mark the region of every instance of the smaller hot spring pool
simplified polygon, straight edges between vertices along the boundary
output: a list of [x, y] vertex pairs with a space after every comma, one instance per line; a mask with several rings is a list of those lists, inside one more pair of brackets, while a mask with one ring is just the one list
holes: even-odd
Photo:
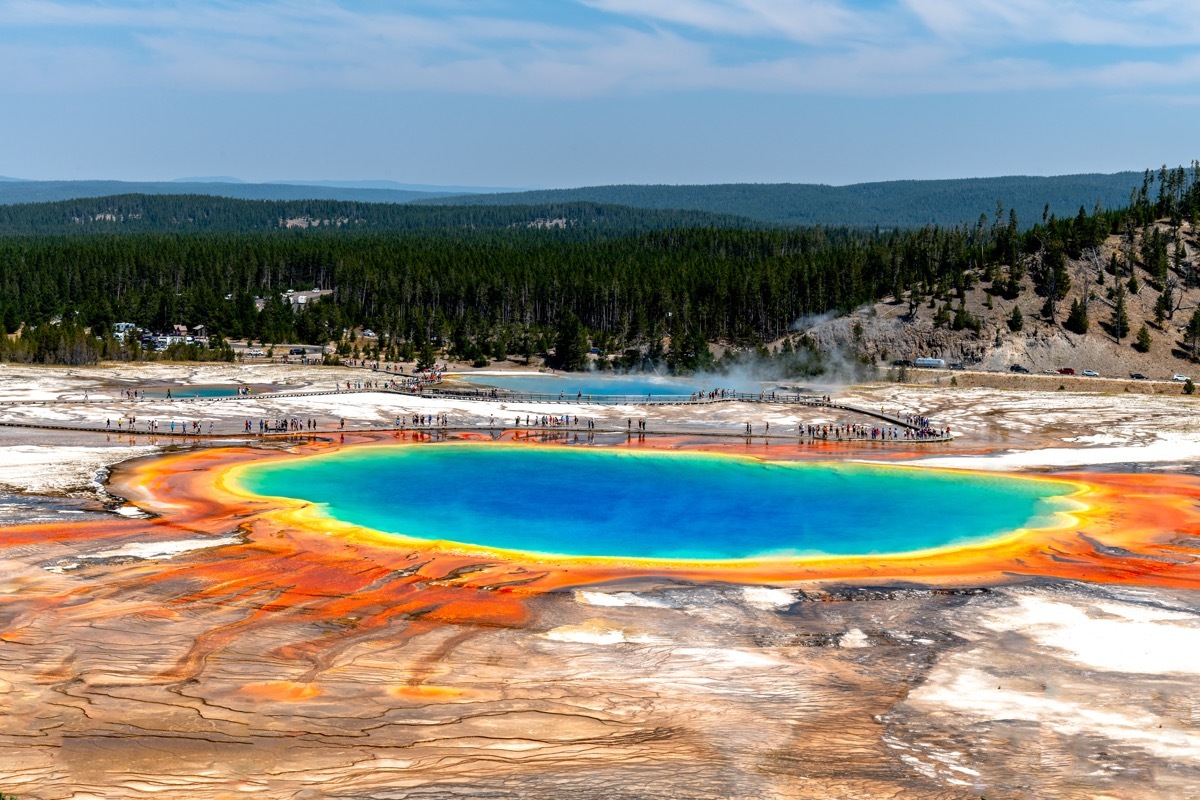
[[737, 391], [761, 391], [762, 385], [733, 385], [717, 377], [705, 382], [694, 381], [676, 376], [661, 376], [645, 374], [610, 375], [587, 373], [567, 373], [560, 375], [464, 375], [459, 379], [473, 386], [491, 387], [515, 393], [573, 397], [581, 395], [643, 397], [648, 396], [688, 396], [698, 391], [710, 391], [716, 389], [731, 389]]
[[252, 395], [263, 394], [272, 390], [263, 387], [231, 384], [213, 384], [209, 385], [191, 385], [139, 387], [129, 391], [136, 391], [148, 399], [206, 399], [232, 397], [247, 393]]

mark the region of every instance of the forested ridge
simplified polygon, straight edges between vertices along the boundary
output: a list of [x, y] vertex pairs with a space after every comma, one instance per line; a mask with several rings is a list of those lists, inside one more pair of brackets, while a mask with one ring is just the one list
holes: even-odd
[[402, 203], [414, 200], [457, 194], [451, 191], [423, 191], [389, 188], [348, 187], [291, 184], [234, 183], [205, 181], [153, 182], [136, 182], [109, 180], [35, 181], [0, 179], [0, 204], [55, 202], [68, 199], [131, 194], [177, 195], [188, 194], [255, 200], [296, 200], [317, 199], [351, 201], [369, 203]]
[[1014, 176], [934, 180], [904, 180], [836, 186], [808, 184], [615, 185], [507, 193], [457, 194], [447, 188], [429, 192], [386, 188], [196, 182], [45, 181], [0, 181], [0, 204], [33, 203], [122, 195], [189, 195], [271, 201], [350, 201], [365, 204], [432, 203], [462, 205], [544, 205], [585, 202], [661, 210], [684, 209], [751, 218], [759, 222], [792, 226], [919, 227], [929, 224], [948, 226], [973, 222], [981, 210], [991, 209], [997, 201], [1017, 211], [1019, 218], [1033, 223], [1048, 202], [1052, 212], [1061, 216], [1073, 213], [1081, 205], [1091, 208], [1098, 202], [1108, 209], [1124, 205], [1142, 178], [1137, 172], [1052, 176]]
[[413, 201], [431, 204], [495, 204], [571, 202], [586, 201], [651, 209], [692, 209], [743, 216], [763, 222], [785, 225], [911, 228], [932, 224], [945, 227], [972, 223], [982, 211], [990, 210], [997, 202], [1016, 211], [1020, 220], [1031, 223], [1039, 219], [1045, 206], [1060, 216], [1072, 214], [1081, 205], [1091, 209], [1097, 202], [1108, 209], [1125, 205], [1143, 178], [1138, 172], [1043, 177], [1031, 176], [937, 180], [908, 180], [836, 186], [811, 184], [626, 185], [587, 187], [498, 194], [481, 194]]
[[730, 215], [700, 211], [648, 210], [586, 202], [556, 202], [528, 205], [448, 206], [444, 207], [328, 200], [246, 200], [198, 195], [158, 195], [130, 194], [40, 203], [0, 206], [0, 235], [27, 234], [56, 234], [210, 232], [263, 232], [316, 229], [418, 231], [522, 227], [561, 227], [580, 232], [599, 230], [643, 231], [656, 229], [712, 226], [729, 227], [763, 227], [758, 223]]
[[[204, 324], [215, 337], [345, 344], [343, 329], [370, 327], [382, 335], [369, 345], [385, 358], [411, 354], [435, 341], [455, 355], [475, 360], [556, 350], [561, 361], [565, 342], [574, 360], [582, 343], [613, 353], [634, 350], [653, 358], [669, 336], [674, 366], [687, 369], [706, 357], [705, 341], [752, 347], [784, 336], [800, 316], [852, 309], [888, 296], [913, 304], [931, 300], [945, 303], [948, 324], [969, 328], [972, 322], [950, 306], [964, 288], [983, 282], [1004, 297], [1031, 290], [1047, 297], [1046, 315], [1059, 317], [1054, 298], [1066, 297], [1065, 258], [1079, 258], [1113, 233], [1135, 237], [1157, 219], [1169, 219], [1176, 228], [1200, 215], [1200, 165], [1146, 174], [1126, 210], [1081, 209], [1073, 216], [1058, 218], [1047, 211], [1027, 229], [1015, 212], [998, 207], [969, 226], [892, 231], [839, 228], [755, 229], [713, 226], [642, 230], [592, 228], [584, 235], [574, 229], [443, 227], [414, 231], [308, 230], [242, 233], [210, 232], [72, 236], [0, 236], [0, 315], [8, 333], [24, 332], [5, 344], [7, 358], [56, 360], [63, 338], [106, 335], [114, 322], [127, 321], [149, 328]], [[1112, 269], [1169, 287], [1172, 280], [1195, 281], [1194, 272], [1171, 260], [1171, 238], [1154, 233]], [[314, 288], [332, 289], [334, 293], [297, 314], [281, 299], [281, 292]], [[126, 355], [108, 342], [94, 347], [99, 355]], [[255, 309], [255, 297], [267, 300], [261, 311]]]

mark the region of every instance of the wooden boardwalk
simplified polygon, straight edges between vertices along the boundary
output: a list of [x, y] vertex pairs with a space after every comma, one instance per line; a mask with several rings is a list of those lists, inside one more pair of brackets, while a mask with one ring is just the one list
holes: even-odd
[[462, 390], [427, 388], [421, 391], [386, 390], [408, 395], [494, 402], [528, 402], [541, 404], [663, 406], [705, 405], [736, 402], [741, 403], [787, 405], [840, 410], [880, 420], [896, 427], [916, 431], [922, 428], [904, 417], [865, 407], [799, 394], [759, 393], [732, 393], [713, 398], [684, 395], [587, 395], [580, 393], [569, 395], [562, 393], [557, 395], [498, 391], [494, 393], [487, 390]]
[[[558, 395], [476, 390], [461, 390], [424, 387], [420, 390], [351, 387], [347, 389], [260, 393], [206, 398], [187, 397], [161, 398], [139, 401], [124, 398], [79, 400], [0, 401], [2, 407], [37, 406], [87, 406], [109, 402], [139, 404], [143, 402], [168, 403], [189, 409], [187, 413], [195, 414], [208, 404], [276, 399], [375, 393], [394, 394], [407, 397], [456, 400], [494, 404], [511, 403], [590, 405], [607, 407], [622, 406], [679, 406], [736, 403], [802, 406], [817, 409], [834, 409], [880, 420], [892, 427], [918, 432], [922, 428], [903, 417], [870, 408], [798, 394], [759, 393], [731, 393], [713, 398], [684, 395]], [[104, 433], [112, 435], [188, 441], [203, 439], [257, 439], [275, 437], [321, 437], [350, 432], [416, 432], [433, 434], [446, 433], [515, 431], [541, 435], [555, 434], [689, 436], [788, 441], [803, 443], [826, 442], [896, 444], [919, 444], [951, 441], [952, 437], [945, 433], [909, 438], [894, 438], [862, 436], [810, 436], [801, 434], [729, 432], [675, 427], [641, 431], [617, 428], [584, 428], [577, 426], [512, 426], [481, 423], [473, 426], [361, 426], [312, 430], [192, 433], [35, 422], [0, 421], [0, 427], [83, 433]]]

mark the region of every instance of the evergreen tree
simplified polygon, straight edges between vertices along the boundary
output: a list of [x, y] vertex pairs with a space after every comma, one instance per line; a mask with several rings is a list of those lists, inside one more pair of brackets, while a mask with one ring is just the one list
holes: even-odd
[[966, 329], [972, 330], [978, 333], [981, 328], [981, 324], [979, 320], [967, 311], [964, 304], [960, 303], [954, 314], [951, 326], [953, 330], [958, 331]]
[[1125, 300], [1125, 293], [1123, 289], [1119, 287], [1116, 296], [1115, 304], [1112, 316], [1110, 320], [1110, 326], [1113, 334], [1118, 343], [1129, 333], [1129, 322]]
[[1156, 301], [1154, 312], [1154, 321], [1156, 325], [1160, 327], [1171, 312], [1171, 292], [1169, 284], [1159, 296]]
[[1040, 312], [1043, 317], [1052, 322], [1056, 322], [1056, 314], [1057, 304], [1055, 298], [1051, 295], [1047, 295]]
[[417, 355], [416, 368], [422, 371], [431, 369], [436, 364], [436, 353], [432, 344], [426, 339], [422, 344]]
[[1089, 328], [1090, 324], [1086, 308], [1082, 302], [1076, 297], [1072, 302], [1069, 314], [1064, 326], [1069, 330], [1078, 334], [1086, 334]]
[[1134, 346], [1137, 351], [1144, 353], [1148, 352], [1152, 344], [1152, 340], [1147, 325], [1141, 325], [1136, 334], [1136, 340]]
[[1200, 307], [1193, 314], [1185, 329], [1185, 342], [1188, 346], [1193, 358], [1196, 358], [1197, 351], [1200, 346]]
[[1020, 296], [1023, 286], [1020, 281], [1020, 277], [1014, 268], [1010, 273], [1003, 285], [1001, 294], [1005, 299], [1014, 300]]
[[1167, 278], [1169, 265], [1167, 247], [1167, 240], [1155, 226], [1143, 238], [1141, 252], [1143, 265], [1154, 281], [1161, 287]]
[[1071, 280], [1066, 267], [1066, 255], [1062, 242], [1056, 239], [1042, 245], [1040, 251], [1040, 266], [1034, 273], [1035, 288], [1038, 293], [1046, 298], [1041, 313], [1052, 322], [1056, 321], [1058, 302], [1066, 297], [1071, 286]]
[[[670, 350], [667, 355], [667, 365], [673, 372], [682, 373], [687, 373], [709, 369], [713, 366], [713, 360], [705, 338], [698, 328], [693, 328], [685, 332], [673, 336]], [[765, 360], [764, 356], [770, 355], [759, 352], [760, 359]]]
[[582, 323], [576, 315], [568, 311], [562, 314], [558, 323], [555, 341], [555, 360], [558, 368], [573, 371], [581, 370], [585, 368], [589, 347], [587, 333]]
[[1009, 328], [1012, 332], [1022, 332], [1024, 325], [1023, 315], [1019, 306], [1015, 306], [1007, 324]]

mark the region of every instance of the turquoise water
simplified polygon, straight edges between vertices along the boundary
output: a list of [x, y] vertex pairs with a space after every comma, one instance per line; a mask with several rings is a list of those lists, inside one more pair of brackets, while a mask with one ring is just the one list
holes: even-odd
[[[167, 386], [149, 387], [138, 390], [144, 392], [146, 398], [165, 399], [169, 388], [173, 399], [233, 397], [238, 394], [238, 385], [192, 385], [190, 386]], [[262, 393], [260, 389], [253, 389], [252, 394]]]
[[473, 384], [509, 390], [514, 392], [574, 396], [578, 394], [589, 395], [627, 395], [631, 396], [660, 395], [689, 395], [699, 390], [710, 390], [718, 388], [735, 388], [739, 391], [750, 391], [750, 388], [719, 383], [701, 385], [681, 378], [638, 374], [624, 375], [610, 375], [582, 373], [569, 373], [561, 376], [549, 375], [506, 376], [502, 375], [471, 375], [464, 378]]
[[353, 524], [421, 539], [441, 539], [495, 548], [564, 555], [699, 559], [734, 559], [775, 554], [861, 554], [905, 552], [981, 540], [1021, 528], [1045, 523], [1064, 503], [1054, 498], [1072, 490], [1065, 484], [1005, 477], [855, 465], [773, 463], [701, 454], [677, 454], [596, 449], [452, 444], [353, 449], [331, 454], [255, 465], [242, 472], [241, 487], [256, 494], [300, 499], [322, 504], [331, 516]]

